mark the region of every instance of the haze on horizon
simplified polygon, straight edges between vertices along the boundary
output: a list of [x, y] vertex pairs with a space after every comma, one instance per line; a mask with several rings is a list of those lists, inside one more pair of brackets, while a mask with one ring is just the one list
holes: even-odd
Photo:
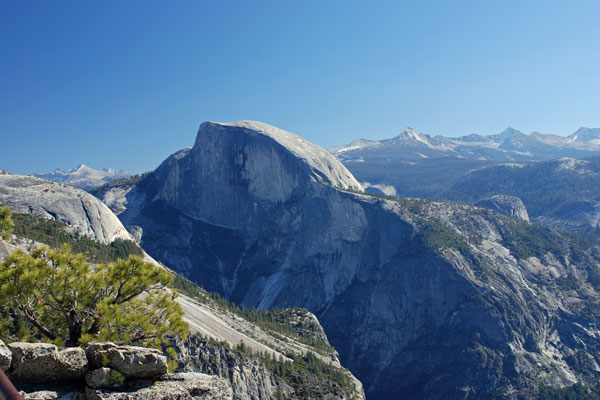
[[457, 2], [333, 1], [329, 2], [233, 1], [209, 2], [110, 1], [95, 3], [74, 1], [29, 3], [9, 0], [0, 5], [0, 47], [5, 61], [0, 68], [0, 133], [0, 167], [16, 174], [71, 168], [81, 163], [97, 168], [107, 167], [134, 172], [150, 171], [172, 152], [193, 145], [198, 126], [204, 121], [260, 120], [300, 135], [323, 147], [345, 144], [359, 138], [378, 140], [396, 135], [407, 125], [425, 134], [453, 136], [499, 133], [509, 126], [528, 134], [533, 131], [568, 136], [581, 126], [600, 127], [600, 24], [600, 3], [595, 1]]

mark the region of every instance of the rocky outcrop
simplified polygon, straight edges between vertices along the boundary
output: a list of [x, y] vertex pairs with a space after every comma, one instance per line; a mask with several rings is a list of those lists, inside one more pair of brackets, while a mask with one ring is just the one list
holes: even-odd
[[[351, 179], [335, 183], [307, 157], [299, 157], [290, 147], [294, 136], [276, 140], [247, 124], [202, 124], [193, 148], [176, 153], [127, 193], [127, 210], [119, 215], [126, 225], [141, 226], [145, 248], [151, 255], [208, 288], [246, 306], [259, 308], [301, 306], [318, 316], [332, 344], [338, 349], [342, 362], [364, 383], [368, 394], [378, 398], [436, 399], [527, 395], [540, 384], [563, 386], [579, 381], [595, 384], [573, 364], [573, 355], [582, 352], [595, 360], [599, 349], [596, 314], [584, 312], [600, 299], [592, 280], [598, 264], [591, 250], [580, 252], [558, 235], [484, 209], [410, 199], [387, 200], [341, 190], [337, 187], [354, 187]], [[343, 166], [332, 163], [333, 170], [344, 171]], [[586, 368], [591, 378], [599, 374]]]
[[219, 376], [231, 382], [233, 393], [236, 399], [244, 400], [273, 398], [275, 392], [285, 393], [291, 391], [288, 385], [276, 377], [257, 360], [221, 346], [212, 345], [208, 342], [198, 337], [192, 336], [185, 342], [178, 342], [176, 349], [177, 353], [178, 371], [198, 372]]
[[[167, 374], [166, 357], [156, 350], [133, 346], [118, 346], [109, 342], [90, 344], [85, 351], [80, 348], [68, 348], [60, 350], [52, 344], [38, 343], [12, 343], [8, 345], [13, 357], [7, 374], [21, 392], [22, 397], [27, 400], [82, 399], [96, 400], [101, 399], [122, 400], [129, 399], [151, 400], [192, 399], [233, 399], [231, 386], [228, 381], [217, 377], [193, 372], [187, 373]], [[4, 344], [0, 340], [0, 349]], [[102, 366], [98, 364], [105, 364], [111, 367]]]
[[24, 400], [85, 400], [85, 394], [81, 391], [76, 388], [66, 388], [55, 388], [52, 390], [42, 390], [30, 392], [20, 392], [20, 394]]
[[[197, 336], [190, 336], [185, 342], [175, 341], [175, 348], [177, 355], [178, 371], [191, 371], [220, 376], [231, 383], [234, 398], [240, 400], [263, 399], [271, 399], [280, 396], [284, 398], [326, 398], [331, 400], [352, 399], [364, 399], [364, 393], [362, 387], [358, 381], [356, 388], [341, 388], [338, 382], [334, 382], [325, 377], [308, 372], [292, 376], [283, 377], [264, 365], [264, 359], [217, 345]], [[355, 379], [346, 371], [347, 379]], [[283, 362], [279, 367], [284, 367]]]
[[520, 198], [514, 196], [502, 195], [496, 195], [489, 198], [482, 199], [473, 204], [478, 207], [482, 207], [491, 209], [505, 215], [521, 219], [525, 221], [529, 221], [529, 216], [526, 208]]
[[8, 346], [12, 353], [12, 363], [8, 374], [9, 378], [15, 382], [37, 382], [39, 383], [57, 381], [72, 381], [83, 380], [88, 365], [85, 353], [81, 348], [68, 348], [60, 350], [53, 344], [39, 343], [10, 343]]
[[18, 213], [28, 213], [48, 219], [54, 219], [66, 223], [72, 231], [89, 237], [102, 243], [108, 244], [117, 239], [134, 240], [123, 226], [117, 217], [101, 202], [93, 196], [79, 189], [37, 178], [10, 174], [0, 175], [0, 204], [6, 205]]
[[127, 381], [118, 387], [93, 388], [89, 387], [67, 387], [63, 385], [45, 390], [36, 390], [31, 388], [20, 393], [25, 400], [193, 400], [213, 399], [220, 400], [233, 400], [232, 389], [228, 382], [217, 377], [198, 373], [179, 373], [164, 375], [155, 380], [139, 379]]
[[167, 375], [164, 379], [160, 379], [149, 384], [147, 381], [139, 380], [131, 383], [124, 387], [117, 389], [102, 389], [86, 388], [86, 399], [91, 400], [182, 400], [194, 399], [200, 400], [204, 399], [208, 400], [212, 399], [217, 400], [231, 400], [233, 397], [231, 387], [225, 380], [204, 374], [194, 373], [179, 373]]
[[[359, 383], [356, 390], [345, 388], [325, 377], [298, 370], [294, 374], [284, 378], [265, 366], [258, 356], [231, 350], [225, 346], [212, 343], [196, 336], [191, 336], [185, 341], [173, 338], [177, 359], [177, 374], [167, 374], [166, 358], [156, 350], [133, 346], [118, 346], [111, 342], [89, 344], [85, 351], [79, 348], [58, 349], [51, 344], [11, 343], [12, 358], [16, 360], [9, 369], [9, 376], [17, 385], [25, 399], [82, 399], [232, 399], [243, 400], [279, 398], [320, 398], [332, 400], [351, 399], [365, 399]], [[292, 379], [291, 385], [286, 380]]]
[[134, 346], [118, 346], [110, 342], [104, 342], [102, 343], [90, 343], [86, 348], [85, 352], [91, 368], [95, 369], [105, 367], [113, 369], [118, 371], [126, 377], [149, 378], [161, 375], [167, 373], [168, 368], [166, 357], [158, 350]]

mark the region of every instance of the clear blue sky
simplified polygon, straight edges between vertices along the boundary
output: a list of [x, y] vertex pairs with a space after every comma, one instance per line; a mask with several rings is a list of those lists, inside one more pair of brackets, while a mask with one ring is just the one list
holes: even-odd
[[511, 126], [527, 133], [532, 131], [568, 135], [581, 126], [600, 127], [600, 1], [359, 1], [226, 1], [133, 1], [47, 1], [1, 0], [0, 9], [0, 167], [14, 173], [67, 169], [81, 162], [96, 168], [109, 167], [137, 172], [153, 169], [171, 153], [194, 143], [196, 130], [202, 121], [260, 120], [294, 132], [323, 147], [350, 142], [358, 137], [380, 139], [397, 135], [403, 126], [411, 126], [421, 132], [454, 136], [473, 133], [492, 134]]

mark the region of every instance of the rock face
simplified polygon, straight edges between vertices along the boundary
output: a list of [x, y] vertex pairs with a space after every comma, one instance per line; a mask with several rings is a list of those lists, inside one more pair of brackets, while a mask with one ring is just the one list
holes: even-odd
[[255, 359], [244, 357], [240, 353], [226, 349], [222, 346], [216, 346], [196, 337], [192, 336], [187, 342], [178, 344], [177, 348], [178, 358], [178, 371], [198, 372], [219, 376], [231, 382], [233, 393], [236, 399], [243, 400], [273, 398], [276, 392], [284, 393], [292, 391], [287, 385], [275, 376]]
[[117, 370], [126, 377], [147, 378], [158, 376], [167, 373], [168, 368], [166, 357], [157, 350], [134, 346], [118, 346], [110, 342], [102, 343], [90, 343], [86, 348], [85, 353], [90, 364], [93, 369], [105, 367]]
[[177, 374], [171, 374], [160, 380], [156, 381], [150, 385], [144, 381], [138, 381], [130, 383], [125, 387], [121, 389], [100, 389], [86, 388], [86, 399], [91, 400], [185, 400], [197, 399], [232, 400], [232, 391], [230, 385], [224, 380], [212, 376], [195, 373], [179, 373]]
[[175, 349], [177, 353], [178, 371], [188, 371], [199, 372], [219, 376], [231, 383], [234, 398], [240, 400], [283, 398], [309, 398], [335, 400], [350, 399], [364, 399], [364, 393], [359, 383], [354, 390], [341, 389], [338, 383], [332, 381], [324, 376], [318, 376], [309, 372], [301, 374], [297, 371], [293, 374], [289, 374], [285, 379], [264, 365], [264, 361], [240, 352], [216, 345], [196, 336], [190, 336], [185, 342], [177, 341]]
[[101, 202], [93, 196], [81, 190], [37, 178], [7, 174], [0, 176], [0, 203], [9, 206], [17, 213], [28, 213], [50, 219], [55, 219], [66, 223], [74, 230], [81, 234], [106, 244], [118, 239], [134, 240], [115, 215]]
[[496, 195], [489, 198], [479, 200], [473, 205], [481, 207], [492, 209], [504, 215], [510, 216], [521, 219], [525, 221], [529, 221], [529, 216], [523, 202], [517, 197], [505, 195]]
[[[198, 399], [232, 399], [232, 388], [228, 381], [217, 377], [193, 372], [187, 373], [167, 374], [166, 358], [158, 350], [132, 346], [118, 346], [109, 342], [90, 344], [85, 351], [78, 347], [59, 350], [54, 345], [42, 343], [12, 343], [8, 346], [12, 353], [12, 362], [9, 369], [9, 378], [17, 384], [23, 398], [29, 400], [87, 399], [91, 400], [106, 399], [116, 400], [135, 399], [145, 400]], [[98, 364], [105, 364], [116, 369], [99, 366]]]
[[8, 347], [0, 340], [0, 370], [5, 371], [10, 367], [12, 359], [12, 353]]
[[9, 378], [15, 382], [28, 382], [75, 381], [83, 379], [88, 365], [85, 353], [81, 348], [68, 348], [59, 351], [55, 345], [42, 343], [12, 343], [8, 345], [12, 353], [12, 363], [8, 374]]
[[[273, 310], [269, 312], [268, 320], [277, 322], [282, 329], [271, 328], [267, 329], [251, 322], [233, 309], [224, 310], [211, 300], [206, 300], [201, 303], [188, 300], [181, 304], [189, 320], [190, 330], [196, 334], [191, 335], [184, 341], [173, 338], [173, 348], [177, 355], [177, 372], [198, 372], [221, 376], [231, 383], [235, 398], [240, 400], [269, 399], [279, 393], [287, 398], [302, 397], [309, 393], [313, 398], [344, 399], [364, 399], [364, 391], [360, 382], [340, 365], [337, 352], [330, 345], [318, 321], [314, 315], [302, 309], [291, 309]], [[329, 371], [336, 371], [351, 384], [340, 387], [340, 380], [329, 376], [322, 376], [305, 371], [299, 371], [284, 376], [278, 375], [277, 370], [281, 371], [282, 363], [266, 367], [263, 359], [291, 361], [290, 355], [303, 356], [310, 352], [320, 359]], [[230, 350], [239, 346], [243, 342], [248, 353]], [[222, 346], [225, 341], [229, 346]]]
[[598, 315], [590, 311], [600, 298], [593, 280], [599, 264], [592, 250], [577, 252], [567, 240], [541, 228], [484, 209], [412, 199], [385, 200], [335, 188], [358, 188], [341, 164], [330, 163], [333, 174], [326, 174], [323, 165], [289, 147], [296, 137], [279, 132], [279, 136], [263, 134], [265, 130], [246, 123], [232, 124], [203, 123], [193, 147], [174, 154], [126, 194], [127, 210], [119, 215], [126, 225], [141, 226], [145, 248], [151, 255], [208, 288], [246, 306], [259, 308], [301, 306], [318, 316], [332, 344], [338, 349], [342, 362], [365, 384], [367, 394], [375, 398], [440, 399], [532, 396], [538, 384], [561, 386], [580, 381], [594, 386], [599, 374], [595, 368], [599, 346]]
[[87, 386], [94, 389], [103, 388], [117, 387], [121, 387], [126, 379], [124, 375], [118, 371], [113, 369], [103, 367], [88, 372], [85, 377], [85, 379]]
[[[255, 213], [254, 205], [286, 202], [294, 197], [296, 188], [318, 183], [324, 183], [347, 189], [361, 189], [360, 185], [343, 165], [323, 149], [309, 143], [297, 136], [265, 124], [250, 122], [243, 122], [234, 124], [205, 123], [200, 127], [194, 147], [176, 153], [163, 163], [162, 168], [154, 174], [161, 182], [160, 186], [156, 186], [155, 201], [167, 204], [181, 204], [190, 217], [234, 229], [242, 229], [249, 217]], [[184, 194], [183, 185], [187, 188]]]
[[[269, 139], [278, 144], [284, 152], [289, 152], [301, 162], [297, 166], [302, 169], [309, 168], [308, 175], [312, 181], [326, 183], [339, 188], [359, 190], [361, 186], [349, 172], [333, 157], [326, 150], [308, 142], [299, 136], [267, 124], [255, 121], [241, 121], [233, 123], [217, 123], [211, 122], [205, 123], [200, 127], [194, 148], [196, 150], [205, 146], [207, 142], [215, 140], [215, 134], [224, 138], [232, 134], [235, 135], [225, 140], [234, 141], [249, 136], [258, 135]], [[245, 147], [245, 159], [251, 161], [245, 163], [244, 173], [248, 180], [254, 182], [253, 187], [260, 193], [266, 193], [266, 189], [272, 188], [271, 184], [265, 178], [269, 176], [279, 176], [278, 172], [284, 171], [282, 161], [279, 157], [276, 149], [270, 148], [271, 153], [265, 153], [263, 148], [250, 149], [249, 142]], [[223, 146], [218, 141], [213, 143], [217, 146]], [[272, 169], [266, 171], [261, 167], [268, 167]], [[265, 156], [272, 156], [272, 159], [266, 159]], [[284, 183], [283, 179], [280, 179], [280, 184]], [[253, 155], [252, 150], [258, 152]]]

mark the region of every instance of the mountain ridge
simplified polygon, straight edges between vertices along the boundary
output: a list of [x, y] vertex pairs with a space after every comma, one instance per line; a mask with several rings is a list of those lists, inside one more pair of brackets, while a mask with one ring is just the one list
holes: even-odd
[[375, 141], [363, 139], [356, 140], [348, 145], [330, 147], [329, 151], [344, 162], [365, 161], [380, 159], [415, 159], [415, 146], [419, 148], [420, 157], [433, 157], [452, 156], [494, 161], [520, 161], [543, 160], [568, 156], [580, 157], [600, 155], [600, 129], [581, 128], [568, 137], [533, 132], [528, 135], [509, 126], [501, 133], [489, 135], [472, 134], [467, 136], [449, 137], [438, 135], [432, 136], [418, 132], [411, 128], [404, 128], [399, 135], [392, 138]]
[[34, 172], [31, 176], [69, 185], [84, 190], [89, 190], [115, 180], [131, 176], [132, 175], [122, 170], [117, 171], [110, 168], [103, 168], [99, 170], [94, 169], [84, 164], [79, 165], [66, 171], [57, 168], [52, 172], [48, 173]]
[[[583, 303], [592, 307], [598, 299], [594, 278], [598, 264], [592, 251], [546, 229], [481, 208], [415, 199], [382, 198], [336, 187], [325, 180], [314, 179], [313, 170], [287, 150], [260, 135], [235, 126], [205, 125], [193, 148], [169, 157], [152, 173], [114, 199], [127, 207], [118, 215], [125, 225], [139, 227], [148, 252], [190, 278], [249, 308], [303, 306], [316, 314], [344, 362], [364, 383], [368, 394], [377, 398], [397, 398], [401, 393], [407, 398], [462, 398], [469, 393], [477, 397], [532, 395], [539, 383], [558, 387], [579, 382], [593, 385], [595, 373], [588, 369], [582, 376], [568, 357], [579, 350], [592, 357], [599, 344], [594, 338], [597, 315], [582, 312]], [[276, 194], [256, 188], [268, 179], [278, 183]], [[265, 169], [264, 157], [271, 159]], [[577, 324], [587, 327], [583, 334]], [[456, 371], [451, 377], [443, 371]]]

